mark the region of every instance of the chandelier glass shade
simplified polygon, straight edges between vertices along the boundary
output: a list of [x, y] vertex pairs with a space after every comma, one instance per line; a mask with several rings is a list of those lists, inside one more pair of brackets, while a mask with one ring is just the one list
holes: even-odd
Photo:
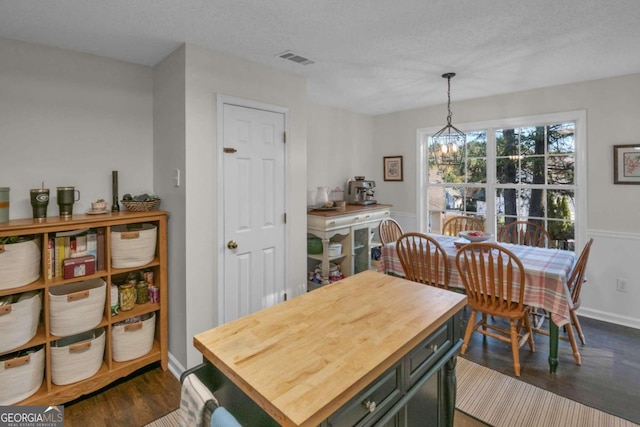
[[447, 79], [448, 83], [448, 106], [447, 125], [432, 136], [431, 150], [435, 164], [442, 170], [448, 166], [455, 166], [461, 164], [463, 160], [466, 139], [466, 135], [451, 124], [452, 114], [450, 104], [450, 79], [455, 76], [455, 73], [446, 73], [441, 76]]

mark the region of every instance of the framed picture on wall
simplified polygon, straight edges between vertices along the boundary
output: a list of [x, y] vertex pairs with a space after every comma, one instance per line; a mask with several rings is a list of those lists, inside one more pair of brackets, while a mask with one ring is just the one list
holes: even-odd
[[640, 144], [636, 144], [632, 145], [616, 145], [613, 147], [614, 151], [614, 184], [636, 184], [640, 185]]
[[403, 156], [390, 156], [383, 158], [384, 177], [384, 181], [403, 181]]

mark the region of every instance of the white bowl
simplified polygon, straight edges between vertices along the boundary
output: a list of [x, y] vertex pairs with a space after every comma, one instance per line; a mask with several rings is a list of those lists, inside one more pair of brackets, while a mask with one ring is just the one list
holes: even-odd
[[468, 230], [466, 231], [460, 231], [459, 236], [472, 242], [481, 242], [486, 241], [492, 238], [493, 234], [481, 231]]

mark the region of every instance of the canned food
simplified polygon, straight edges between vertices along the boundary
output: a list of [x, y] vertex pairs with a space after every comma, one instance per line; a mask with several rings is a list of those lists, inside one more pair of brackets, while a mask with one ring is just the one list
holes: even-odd
[[154, 281], [154, 274], [153, 270], [149, 269], [143, 272], [143, 280], [148, 283], [149, 286], [153, 286], [154, 284], [153, 279]]
[[136, 291], [132, 284], [126, 283], [128, 284], [121, 285], [119, 291], [119, 303], [121, 311], [127, 311], [133, 309], [135, 305], [136, 297]]
[[136, 285], [135, 289], [136, 293], [136, 298], [135, 303], [138, 304], [144, 304], [148, 302], [149, 300], [148, 284], [144, 281], [139, 281]]
[[154, 303], [158, 303], [159, 301], [159, 288], [155, 286], [150, 286], [148, 290], [149, 294], [149, 298], [150, 302]]

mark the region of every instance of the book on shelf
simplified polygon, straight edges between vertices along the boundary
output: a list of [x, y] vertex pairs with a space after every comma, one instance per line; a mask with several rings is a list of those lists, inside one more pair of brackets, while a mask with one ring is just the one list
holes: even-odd
[[47, 259], [46, 263], [47, 271], [47, 277], [48, 279], [52, 279], [54, 275], [54, 256], [53, 252], [54, 248], [54, 241], [53, 237], [49, 237], [48, 239], [47, 246], [48, 250], [47, 251]]
[[105, 259], [106, 256], [105, 252], [106, 248], [105, 247], [106, 242], [105, 235], [105, 228], [98, 228], [97, 231], [97, 262], [96, 260], [98, 270], [106, 270]]
[[71, 247], [70, 257], [73, 258], [82, 257], [88, 255], [87, 248], [87, 233], [75, 236], [70, 236], [70, 249]]
[[95, 269], [99, 270], [98, 266], [97, 255], [97, 233], [95, 229], [88, 229], [86, 236], [86, 249], [87, 255], [94, 255]]
[[63, 278], [63, 260], [69, 258], [87, 256], [86, 239], [86, 234], [89, 229], [77, 229], [66, 231], [58, 232], [52, 235], [50, 251], [53, 255], [51, 277]]
[[62, 260], [64, 259], [65, 251], [65, 246], [64, 237], [56, 235], [55, 239], [54, 252], [54, 260], [55, 272], [54, 276], [62, 279]]

